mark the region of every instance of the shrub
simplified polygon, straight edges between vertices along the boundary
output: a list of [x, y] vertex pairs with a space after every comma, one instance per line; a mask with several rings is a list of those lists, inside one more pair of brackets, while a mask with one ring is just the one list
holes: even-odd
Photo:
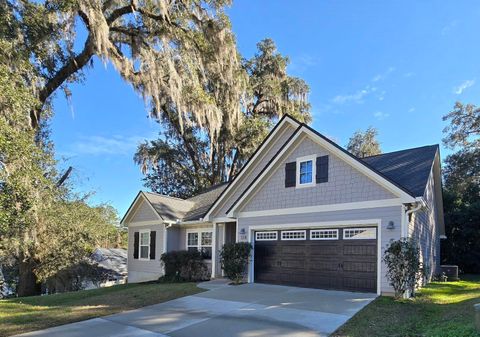
[[406, 294], [414, 295], [415, 287], [422, 277], [422, 269], [420, 261], [420, 255], [417, 243], [411, 239], [401, 239], [396, 241], [392, 241], [385, 251], [383, 259], [386, 265], [387, 269], [386, 275], [395, 291], [395, 295], [397, 298], [402, 297]]
[[220, 251], [221, 265], [226, 276], [236, 284], [238, 284], [242, 282], [246, 274], [247, 267], [250, 254], [252, 247], [250, 243], [244, 242], [237, 243], [231, 243], [223, 245], [221, 252]]
[[208, 280], [209, 276], [208, 269], [203, 260], [202, 254], [197, 251], [171, 251], [161, 255], [161, 260], [164, 266], [165, 270], [164, 280], [176, 282], [192, 282]]

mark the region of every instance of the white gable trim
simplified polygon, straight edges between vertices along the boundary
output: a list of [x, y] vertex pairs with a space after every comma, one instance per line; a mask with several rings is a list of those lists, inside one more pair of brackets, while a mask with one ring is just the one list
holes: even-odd
[[127, 219], [129, 219], [130, 215], [134, 216], [138, 210], [138, 208], [136, 207], [139, 202], [143, 201], [147, 203], [147, 204], [159, 220], [163, 221], [162, 217], [161, 217], [155, 209], [147, 198], [142, 191], [140, 191], [132, 203], [127, 212], [122, 219], [120, 223], [121, 225], [125, 224]]
[[236, 211], [250, 195], [257, 186], [264, 183], [266, 177], [280, 160], [286, 152], [292, 150], [292, 146], [301, 135], [306, 135], [318, 144], [347, 163], [401, 199], [401, 203], [410, 203], [415, 202], [415, 198], [388, 180], [342, 151], [335, 146], [307, 128], [304, 124], [296, 134], [277, 155], [267, 168], [262, 172], [238, 200], [235, 205], [231, 208], [227, 214], [228, 217], [236, 217]]
[[225, 199], [230, 190], [234, 187], [249, 168], [261, 155], [263, 155], [264, 151], [272, 141], [281, 129], [283, 132], [283, 125], [287, 123], [296, 128], [300, 125], [289, 116], [286, 114], [280, 124], [278, 124], [274, 131], [267, 137], [265, 141], [262, 145], [254, 155], [248, 162], [246, 166], [241, 170], [237, 177], [229, 184], [225, 190], [218, 199], [217, 199], [203, 219], [206, 221], [210, 220], [211, 213], [215, 210], [216, 207], [222, 203]]

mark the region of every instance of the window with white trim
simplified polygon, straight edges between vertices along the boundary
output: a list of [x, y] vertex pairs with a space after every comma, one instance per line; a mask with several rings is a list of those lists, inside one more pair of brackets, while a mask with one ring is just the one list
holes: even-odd
[[150, 258], [150, 230], [142, 230], [144, 231], [140, 231], [139, 236], [140, 236], [139, 241], [139, 259], [143, 259], [146, 260]]
[[275, 241], [278, 239], [278, 235], [276, 231], [268, 231], [266, 232], [256, 232], [255, 235], [255, 240], [258, 241]]
[[310, 240], [337, 240], [338, 238], [338, 229], [319, 229], [315, 230], [310, 230]]
[[351, 228], [347, 229], [343, 229], [343, 238], [346, 239], [376, 239], [376, 228]]
[[297, 165], [296, 170], [296, 187], [302, 187], [313, 186], [315, 185], [316, 165], [316, 155], [311, 155], [309, 156], [301, 157], [296, 160]]
[[293, 231], [282, 231], [281, 234], [281, 240], [305, 240], [306, 238], [306, 231], [304, 230], [297, 230]]
[[196, 232], [187, 232], [187, 251], [200, 251], [202, 254], [204, 259], [211, 259], [212, 255], [212, 241], [213, 235], [212, 231], [200, 231]]

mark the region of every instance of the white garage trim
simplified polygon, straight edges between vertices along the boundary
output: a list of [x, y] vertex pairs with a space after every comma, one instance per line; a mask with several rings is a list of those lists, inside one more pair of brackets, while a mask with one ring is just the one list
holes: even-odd
[[[381, 219], [369, 219], [367, 220], [355, 220], [326, 222], [322, 222], [299, 224], [259, 225], [254, 225], [248, 226], [248, 241], [254, 248], [254, 232], [265, 230], [280, 230], [278, 231], [289, 229], [307, 229], [318, 228], [320, 227], [333, 229], [332, 227], [377, 227], [377, 294], [381, 295]], [[254, 283], [254, 259], [255, 249], [252, 249], [251, 262], [249, 267], [248, 278], [248, 283]]]
[[396, 206], [402, 205], [402, 200], [399, 198], [394, 198], [390, 199], [386, 199], [355, 202], [311, 206], [278, 209], [255, 211], [239, 212], [237, 217], [249, 217], [270, 216], [294, 214], [298, 214], [322, 212], [327, 212], [345, 210], [373, 208]]

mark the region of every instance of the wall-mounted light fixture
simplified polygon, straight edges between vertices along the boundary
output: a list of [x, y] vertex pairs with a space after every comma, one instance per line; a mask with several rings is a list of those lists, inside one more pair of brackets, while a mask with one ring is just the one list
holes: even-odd
[[386, 228], [389, 230], [391, 230], [395, 229], [395, 225], [394, 221], [389, 221]]

